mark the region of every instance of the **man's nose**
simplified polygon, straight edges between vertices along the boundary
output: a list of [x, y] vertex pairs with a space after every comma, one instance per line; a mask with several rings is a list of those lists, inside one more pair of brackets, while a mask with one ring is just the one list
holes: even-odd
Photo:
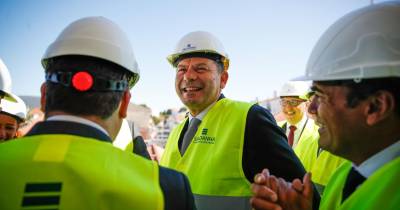
[[197, 72], [191, 67], [190, 66], [184, 74], [184, 80], [189, 81], [195, 80], [197, 77]]
[[282, 105], [282, 109], [285, 111], [293, 111], [293, 107], [287, 104], [283, 106]]
[[315, 115], [317, 114], [318, 106], [319, 106], [317, 101], [316, 97], [312, 97], [312, 98], [308, 107], [308, 112]]

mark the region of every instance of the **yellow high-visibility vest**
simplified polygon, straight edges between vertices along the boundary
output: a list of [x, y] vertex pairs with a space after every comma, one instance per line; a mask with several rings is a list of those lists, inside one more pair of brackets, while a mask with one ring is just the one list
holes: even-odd
[[399, 179], [400, 175], [400, 157], [397, 158], [387, 163], [376, 171], [370, 176], [342, 203], [342, 190], [345, 184], [347, 176], [352, 166], [351, 162], [347, 161], [338, 169], [334, 175], [335, 178], [332, 178], [326, 187], [324, 194], [321, 199], [320, 210], [328, 210], [332, 209], [341, 210], [357, 210], [361, 209], [366, 210], [374, 210], [378, 209], [391, 210], [398, 210], [400, 206], [400, 195], [399, 191], [400, 187], [400, 183]]
[[164, 199], [159, 183], [158, 165], [133, 154], [122, 151], [111, 144], [94, 139], [70, 135], [56, 135], [36, 135], [0, 144], [0, 193], [4, 196], [0, 196], [0, 209], [14, 210], [29, 209], [67, 209], [80, 210], [97, 209], [101, 210], [112, 209], [124, 210], [133, 209], [147, 209], [151, 210], [164, 208]]
[[218, 101], [208, 112], [203, 119], [191, 143], [182, 158], [178, 146], [178, 140], [187, 119], [175, 128], [170, 135], [163, 155], [160, 162], [161, 165], [175, 169], [184, 173], [188, 176], [194, 194], [196, 205], [199, 210], [226, 209], [250, 209], [249, 198], [252, 194], [250, 190], [250, 183], [246, 178], [242, 168], [242, 156], [243, 152], [244, 136], [247, 114], [252, 104], [234, 101], [225, 98]]

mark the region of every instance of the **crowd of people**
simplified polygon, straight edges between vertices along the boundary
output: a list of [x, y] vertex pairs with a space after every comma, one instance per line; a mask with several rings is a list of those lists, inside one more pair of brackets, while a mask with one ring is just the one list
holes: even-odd
[[[170, 132], [165, 149], [161, 152], [152, 147], [149, 153], [143, 140], [125, 119], [131, 97], [130, 89], [139, 81], [140, 73], [129, 39], [117, 24], [104, 17], [88, 17], [77, 20], [68, 25], [48, 47], [41, 61], [44, 69], [45, 80], [41, 87], [40, 105], [45, 117], [23, 133], [19, 127], [27, 123], [27, 108], [23, 100], [11, 92], [11, 78], [5, 65], [0, 59], [0, 192], [0, 209], [122, 209], [191, 209], [204, 210], [325, 209], [398, 209], [400, 205], [400, 180], [400, 68], [400, 1], [393, 1], [370, 5], [347, 14], [332, 25], [315, 45], [307, 64], [305, 75], [283, 84], [279, 96], [284, 121], [277, 121], [269, 111], [257, 104], [228, 99], [222, 92], [228, 83], [230, 59], [218, 37], [206, 31], [194, 31], [183, 36], [167, 59], [175, 71], [175, 88], [177, 95], [188, 110], [187, 117]], [[130, 140], [128, 145], [121, 144], [126, 137]]]

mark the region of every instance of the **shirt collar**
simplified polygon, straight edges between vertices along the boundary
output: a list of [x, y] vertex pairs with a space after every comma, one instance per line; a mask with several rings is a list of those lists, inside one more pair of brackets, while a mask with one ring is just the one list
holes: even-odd
[[400, 140], [381, 151], [372, 156], [363, 162], [358, 166], [353, 165], [353, 166], [359, 173], [365, 177], [369, 177], [370, 176], [377, 170], [385, 164], [396, 158], [400, 156]]
[[[221, 94], [217, 101], [216, 101], [211, 104], [206, 108], [202, 111], [196, 116], [195, 117], [196, 118], [200, 120], [204, 120], [203, 119], [210, 109], [215, 105], [218, 100], [219, 102], [219, 100], [224, 98], [224, 96], [225, 95]], [[188, 117], [189, 115], [189, 123], [191, 119], [194, 118], [194, 115], [193, 117], [189, 111]]]
[[[216, 101], [210, 105], [205, 109], [202, 111], [196, 116], [195, 115], [195, 119], [196, 118], [200, 120], [203, 120], [204, 117], [213, 106], [215, 105]], [[192, 116], [189, 112], [189, 121], [193, 118], [194, 118], [194, 116]]]
[[98, 124], [94, 122], [81, 117], [69, 115], [54, 115], [56, 116], [52, 116], [46, 119], [46, 121], [65, 121], [79, 123], [87, 125], [95, 128], [99, 130], [108, 136], [109, 136], [108, 132]]

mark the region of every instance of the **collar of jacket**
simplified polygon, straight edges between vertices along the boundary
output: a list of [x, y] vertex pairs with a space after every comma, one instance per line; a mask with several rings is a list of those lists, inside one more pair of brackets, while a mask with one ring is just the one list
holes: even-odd
[[44, 121], [36, 124], [26, 135], [27, 136], [39, 135], [48, 134], [57, 134], [74, 135], [84, 137], [91, 138], [107, 142], [112, 143], [112, 141], [109, 136], [108, 136], [99, 130], [93, 127], [83, 124], [74, 122], [64, 121]]

